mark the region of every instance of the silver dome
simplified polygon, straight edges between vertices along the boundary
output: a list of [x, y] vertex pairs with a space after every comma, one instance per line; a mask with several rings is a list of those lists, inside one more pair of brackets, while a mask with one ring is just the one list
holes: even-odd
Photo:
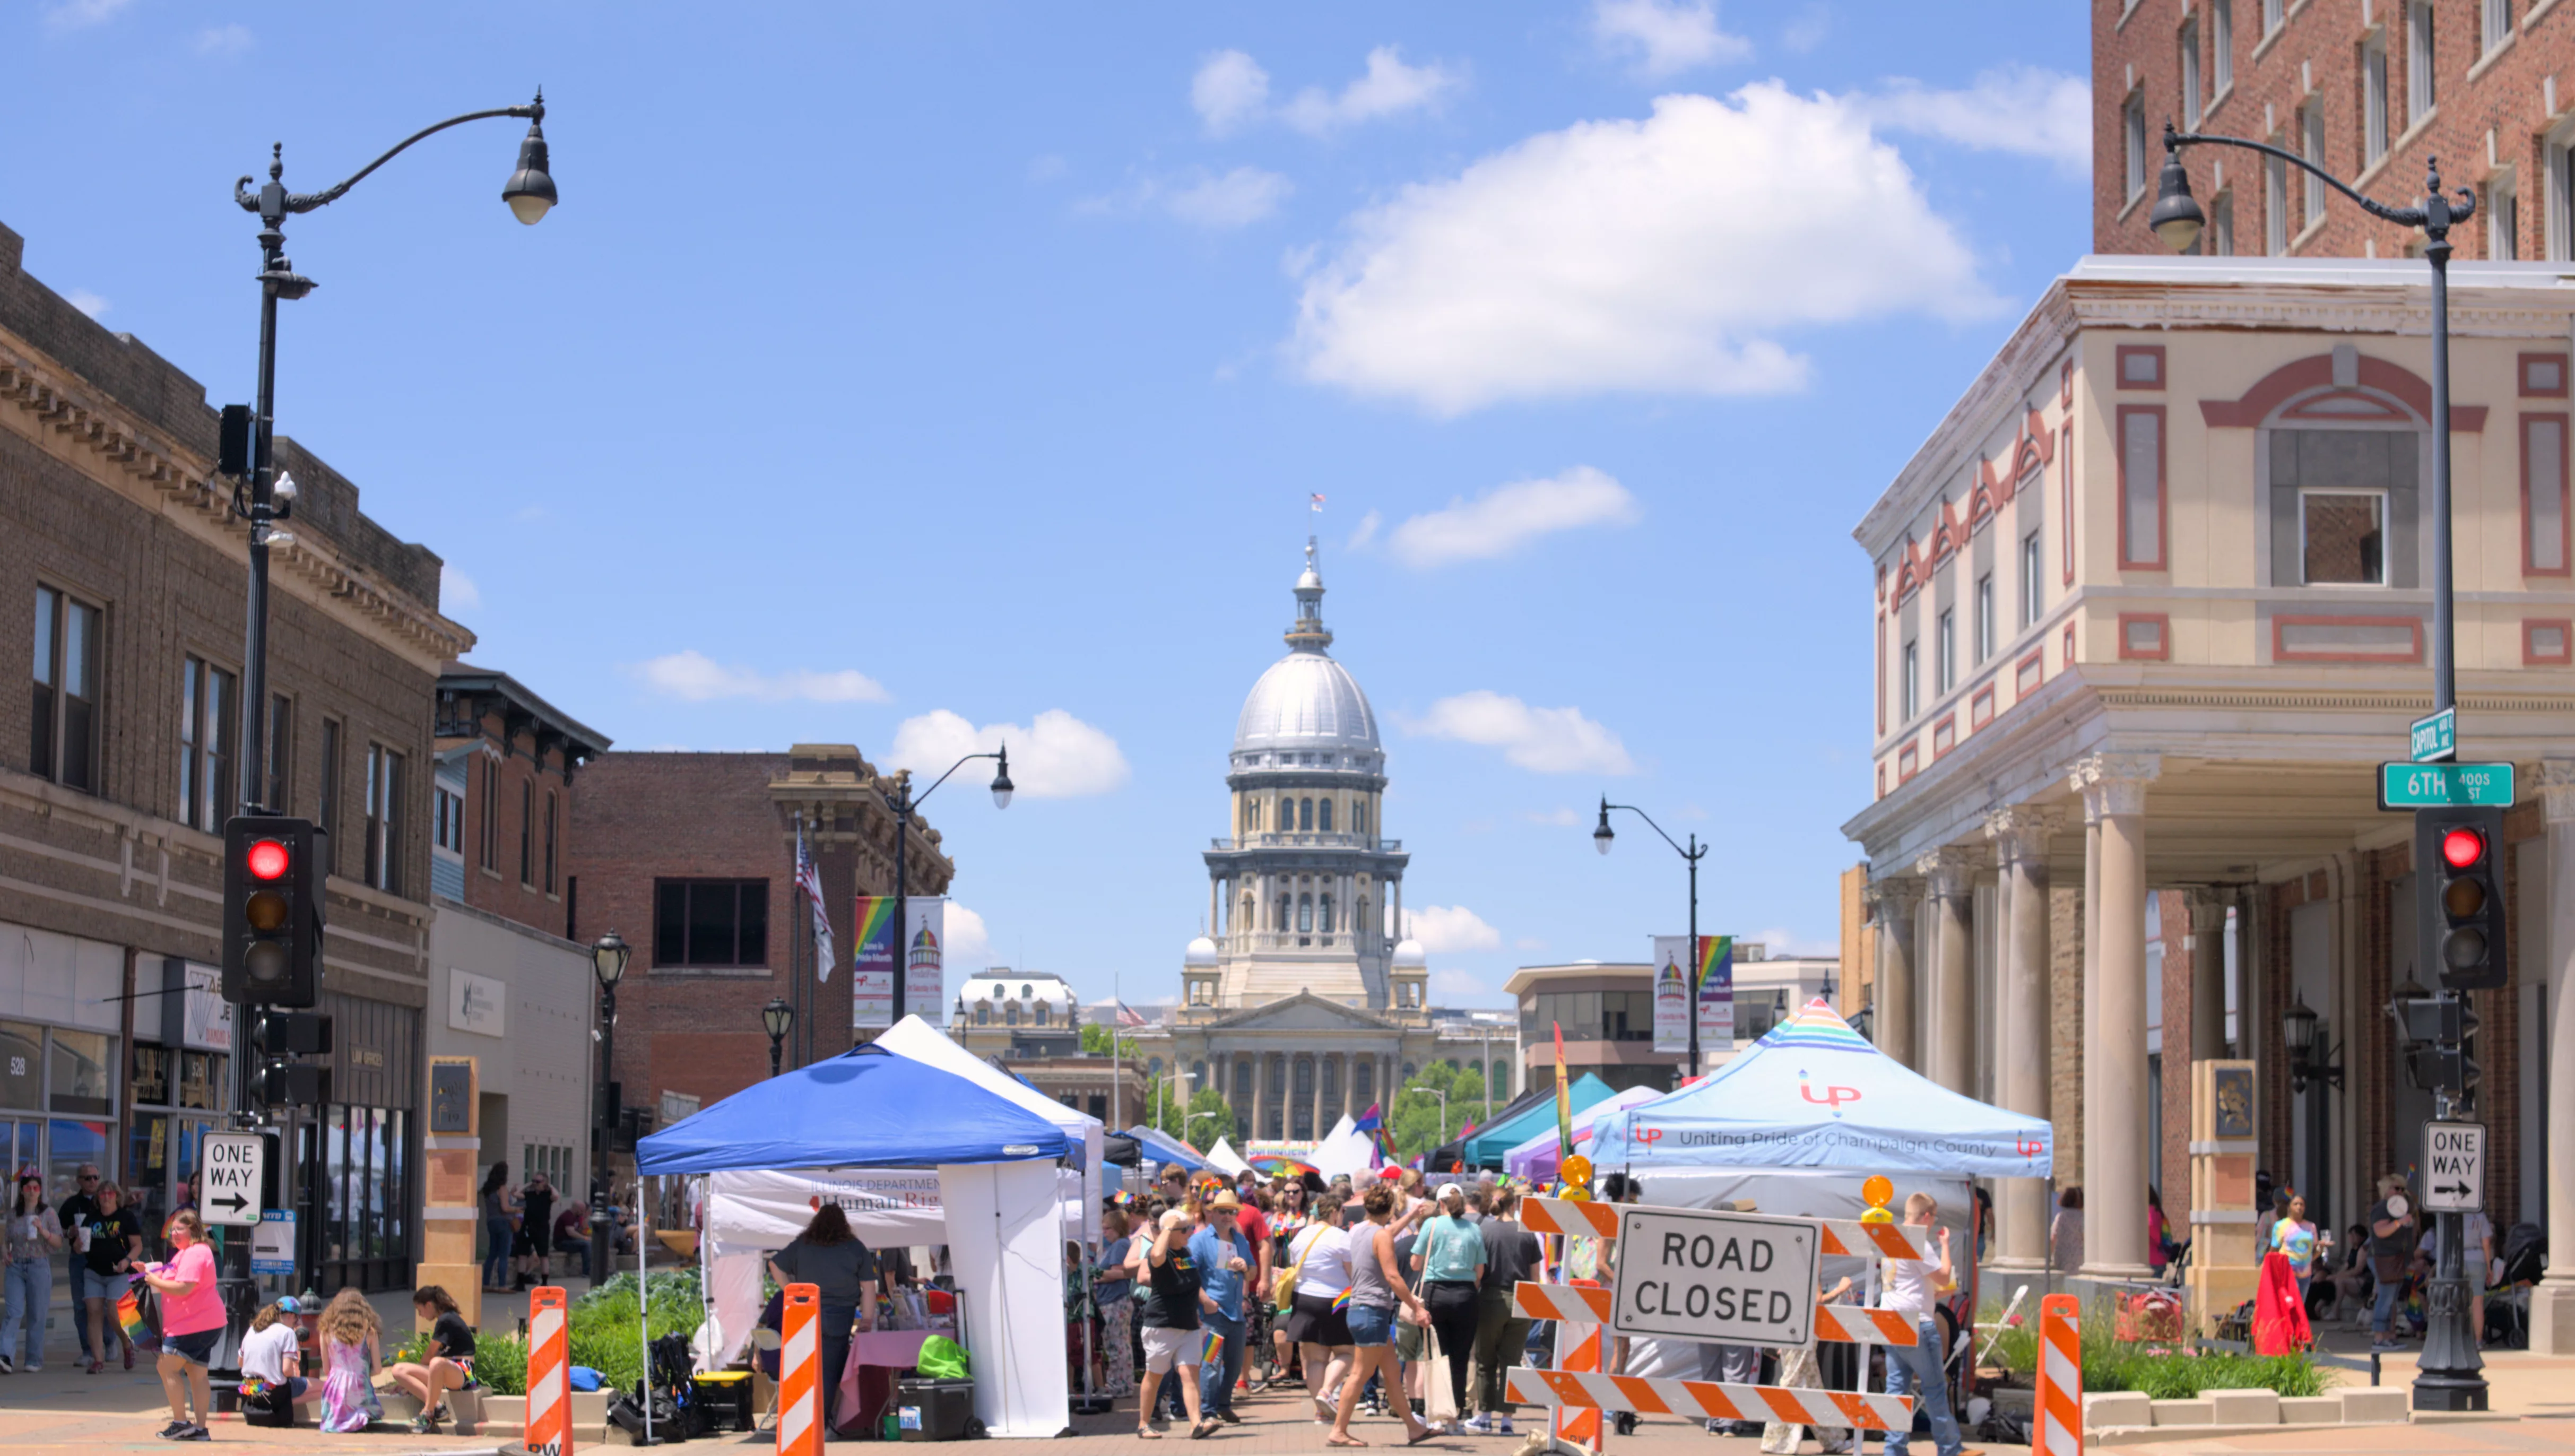
[[[1274, 750], [1304, 752], [1327, 749], [1334, 760], [1317, 766], [1372, 768], [1381, 749], [1373, 714], [1362, 691], [1344, 667], [1318, 651], [1294, 651], [1271, 667], [1256, 684], [1242, 710], [1234, 745], [1236, 755]], [[1363, 753], [1368, 761], [1338, 762], [1344, 751]]]

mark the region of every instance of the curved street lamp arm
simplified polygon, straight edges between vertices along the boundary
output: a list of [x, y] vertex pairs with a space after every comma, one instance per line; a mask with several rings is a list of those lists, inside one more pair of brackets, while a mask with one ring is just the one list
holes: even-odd
[[981, 752], [967, 754], [954, 764], [918, 796], [911, 800], [915, 809], [941, 785], [968, 762], [980, 759], [1000, 757], [1000, 752]]
[[1701, 845], [1694, 851], [1685, 849], [1666, 832], [1645, 811], [1635, 806], [1609, 803], [1604, 800], [1603, 809], [1621, 809], [1635, 813], [1641, 818], [1678, 853], [1688, 860], [1694, 861], [1705, 854], [1708, 846]]
[[[394, 157], [431, 135], [471, 121], [502, 117], [531, 119], [541, 123], [545, 112], [541, 92], [533, 104], [472, 112], [444, 120], [411, 135], [337, 185], [318, 193], [284, 195], [281, 215], [306, 213], [330, 204]], [[253, 177], [245, 175], [236, 181], [236, 202], [244, 211], [261, 212], [263, 194], [250, 191]], [[282, 163], [272, 162], [272, 179], [282, 175]]]
[[[2335, 189], [2375, 216], [2408, 227], [2435, 227], [2436, 222], [2423, 207], [2392, 208], [2369, 198], [2296, 153], [2268, 143], [2223, 135], [2177, 132], [2168, 121], [2163, 142], [2169, 152], [2177, 152], [2183, 146], [2195, 144], [2226, 145], [2250, 150], [2291, 163]], [[2468, 220], [2475, 212], [2474, 194], [2464, 187], [2458, 191], [2458, 201], [2436, 225], [2442, 230]], [[2436, 159], [2428, 167], [2427, 190], [2433, 199], [2440, 198], [2440, 184]]]

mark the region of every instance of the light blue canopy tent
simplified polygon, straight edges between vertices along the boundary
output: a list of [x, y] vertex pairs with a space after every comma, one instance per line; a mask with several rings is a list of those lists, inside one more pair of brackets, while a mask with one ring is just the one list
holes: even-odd
[[[1459, 1142], [1459, 1161], [1466, 1168], [1501, 1168], [1504, 1154], [1514, 1146], [1554, 1124], [1555, 1104], [1551, 1088], [1530, 1094], [1533, 1099], [1525, 1106], [1504, 1113]], [[1584, 1110], [1610, 1098], [1615, 1090], [1595, 1074], [1584, 1072], [1567, 1090], [1575, 1125], [1580, 1127]]]
[[1854, 1030], [1819, 997], [1692, 1087], [1597, 1119], [1591, 1157], [1599, 1168], [1662, 1166], [1864, 1169], [1871, 1172], [2046, 1178], [2052, 1171], [2051, 1123], [1997, 1108], [1937, 1085], [1884, 1054]]
[[1127, 1135], [1137, 1140], [1144, 1155], [1159, 1163], [1176, 1164], [1191, 1172], [1204, 1171], [1208, 1166], [1204, 1156], [1195, 1152], [1179, 1140], [1147, 1125], [1140, 1124], [1127, 1130]]

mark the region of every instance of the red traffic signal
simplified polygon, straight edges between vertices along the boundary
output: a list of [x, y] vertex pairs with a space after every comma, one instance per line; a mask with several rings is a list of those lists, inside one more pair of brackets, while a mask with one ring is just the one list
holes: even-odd
[[285, 845], [275, 839], [261, 839], [250, 845], [245, 857], [246, 868], [253, 877], [265, 881], [275, 880], [283, 876], [290, 866], [290, 855]]
[[2441, 839], [2441, 852], [2443, 860], [2454, 870], [2464, 870], [2477, 864], [2485, 855], [2487, 846], [2485, 836], [2474, 827], [2456, 826], [2446, 830]]

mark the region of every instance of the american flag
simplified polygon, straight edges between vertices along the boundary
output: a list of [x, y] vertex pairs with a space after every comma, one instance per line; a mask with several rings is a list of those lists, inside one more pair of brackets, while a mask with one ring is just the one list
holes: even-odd
[[1121, 1027], [1142, 1027], [1150, 1024], [1145, 1016], [1121, 1001], [1117, 1006], [1115, 1017], [1116, 1024]]
[[1310, 509], [1316, 511], [1320, 511], [1325, 503], [1325, 496], [1320, 493], [1312, 493], [1309, 497]]
[[836, 952], [819, 875], [805, 842], [800, 821], [798, 832], [798, 860], [795, 879], [799, 889], [809, 901], [813, 919], [818, 979], [828, 981], [836, 960]]

